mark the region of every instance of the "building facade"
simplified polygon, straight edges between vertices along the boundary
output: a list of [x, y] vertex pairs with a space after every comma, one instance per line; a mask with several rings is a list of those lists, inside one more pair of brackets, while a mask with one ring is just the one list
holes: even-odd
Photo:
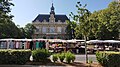
[[114, 0], [112, 1], [120, 2], [120, 0]]
[[53, 39], [57, 39], [55, 38], [62, 39], [69, 39], [69, 37], [66, 32], [67, 22], [69, 20], [67, 16], [65, 15], [61, 15], [55, 14], [54, 9], [53, 2], [52, 5], [51, 9], [50, 14], [40, 14], [34, 19], [32, 23], [36, 28], [36, 30], [33, 36], [33, 38], [38, 38]]

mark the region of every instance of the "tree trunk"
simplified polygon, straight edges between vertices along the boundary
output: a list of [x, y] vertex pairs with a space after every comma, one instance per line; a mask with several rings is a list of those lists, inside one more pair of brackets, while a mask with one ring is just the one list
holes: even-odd
[[87, 45], [86, 40], [87, 42], [87, 38], [88, 37], [84, 36], [85, 44], [85, 54], [86, 58], [85, 56], [86, 62], [87, 64], [88, 62], [88, 58], [87, 49]]

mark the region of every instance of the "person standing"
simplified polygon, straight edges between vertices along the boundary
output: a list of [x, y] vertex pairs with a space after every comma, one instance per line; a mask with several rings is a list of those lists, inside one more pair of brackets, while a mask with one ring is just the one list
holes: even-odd
[[39, 46], [42, 50], [43, 46], [43, 42], [41, 41], [39, 41]]
[[18, 49], [19, 47], [19, 41], [16, 41], [16, 45], [15, 48]]
[[14, 40], [10, 41], [10, 43], [9, 48], [12, 49], [14, 48]]
[[36, 49], [39, 49], [39, 42], [40, 41], [36, 40]]
[[33, 50], [33, 41], [30, 41], [30, 49]]
[[49, 41], [47, 39], [45, 46], [46, 44], [46, 49], [49, 49]]

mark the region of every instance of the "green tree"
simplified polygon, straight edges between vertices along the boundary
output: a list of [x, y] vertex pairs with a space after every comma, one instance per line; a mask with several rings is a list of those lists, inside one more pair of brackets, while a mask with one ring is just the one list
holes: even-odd
[[85, 49], [86, 59], [86, 63], [88, 63], [87, 49], [87, 43], [86, 45], [87, 38], [90, 34], [91, 30], [90, 31], [90, 27], [91, 29], [89, 21], [89, 17], [91, 14], [89, 10], [85, 8], [86, 6], [87, 5], [81, 6], [83, 5], [79, 3], [81, 2], [77, 2], [77, 6], [76, 4], [77, 9], [77, 13], [75, 16], [72, 12], [73, 17], [72, 17], [74, 21], [78, 22], [78, 24], [76, 28], [77, 31], [81, 32], [82, 36], [83, 35], [85, 42]]
[[94, 33], [95, 38], [98, 39], [118, 39], [119, 35], [120, 23], [120, 19], [119, 21], [120, 17], [120, 13], [119, 15], [120, 11], [120, 8], [118, 2], [111, 2], [108, 7], [108, 8], [101, 10], [96, 12], [96, 11], [93, 13], [92, 14], [89, 18], [89, 21], [91, 24], [92, 29], [91, 27], [92, 33]]
[[11, 10], [10, 6], [14, 6], [12, 2], [11, 4], [11, 0], [0, 0], [0, 38], [17, 38], [19, 35], [19, 31], [17, 30], [19, 30], [16, 25], [12, 22], [12, 19], [13, 15], [9, 14], [11, 11]]
[[35, 25], [34, 27], [31, 23], [28, 23], [25, 27], [24, 29], [26, 33], [26, 38], [32, 38], [33, 33], [34, 34], [36, 27], [35, 29]]
[[26, 37], [27, 35], [24, 28], [22, 27], [20, 27], [19, 29], [20, 31], [20, 35], [21, 33], [20, 38], [28, 38]]
[[67, 25], [68, 24], [65, 31], [67, 31], [65, 32], [69, 35], [69, 39], [72, 39], [72, 34], [71, 23], [70, 21], [67, 21]]
[[67, 25], [66, 31], [70, 38], [70, 39], [74, 39], [75, 37], [75, 29], [77, 25], [76, 22], [72, 21], [67, 21], [68, 27]]

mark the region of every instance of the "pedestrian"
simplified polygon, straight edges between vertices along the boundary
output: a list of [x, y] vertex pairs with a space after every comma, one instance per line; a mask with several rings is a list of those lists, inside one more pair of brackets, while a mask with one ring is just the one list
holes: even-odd
[[45, 46], [46, 44], [46, 49], [49, 49], [49, 41], [47, 39]]
[[33, 41], [30, 41], [30, 49], [33, 50]]
[[39, 49], [39, 42], [40, 41], [36, 40], [36, 49]]

